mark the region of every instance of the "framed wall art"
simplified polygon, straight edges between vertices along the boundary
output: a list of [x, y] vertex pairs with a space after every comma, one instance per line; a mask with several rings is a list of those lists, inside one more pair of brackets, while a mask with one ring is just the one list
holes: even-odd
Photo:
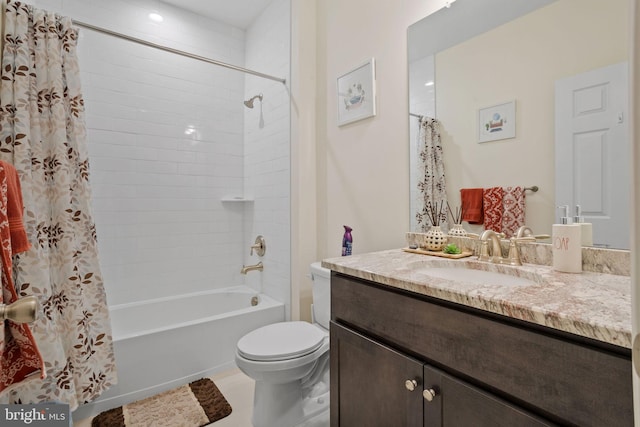
[[337, 120], [338, 126], [340, 126], [370, 117], [375, 116], [376, 112], [375, 73], [375, 61], [373, 57], [371, 59], [352, 70], [342, 75], [337, 78]]
[[516, 100], [480, 109], [478, 111], [478, 142], [480, 143], [511, 138], [515, 138], [516, 120]]

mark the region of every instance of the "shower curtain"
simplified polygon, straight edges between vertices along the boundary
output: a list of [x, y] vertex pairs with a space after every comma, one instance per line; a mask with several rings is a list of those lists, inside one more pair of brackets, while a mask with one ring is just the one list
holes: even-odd
[[7, 0], [0, 88], [0, 158], [13, 164], [17, 170], [21, 183], [25, 208], [24, 221], [31, 247], [29, 251], [14, 256], [14, 273], [16, 290], [20, 296], [35, 295], [43, 308], [39, 319], [31, 325], [36, 342], [45, 361], [47, 376], [44, 380], [29, 381], [0, 396], [2, 403], [29, 403], [47, 401], [67, 402], [73, 410], [80, 404], [94, 399], [117, 381], [107, 302], [98, 261], [96, 233], [90, 207], [89, 169], [83, 104], [76, 51], [77, 33], [70, 20], [16, 1]]
[[443, 230], [448, 230], [447, 211], [447, 202], [444, 166], [440, 132], [440, 122], [434, 118], [420, 117], [419, 125], [418, 148], [419, 153], [418, 166], [418, 195], [416, 217], [417, 223], [421, 231], [425, 232], [429, 230], [431, 222], [427, 213], [430, 207], [444, 208], [439, 217], [439, 223]]

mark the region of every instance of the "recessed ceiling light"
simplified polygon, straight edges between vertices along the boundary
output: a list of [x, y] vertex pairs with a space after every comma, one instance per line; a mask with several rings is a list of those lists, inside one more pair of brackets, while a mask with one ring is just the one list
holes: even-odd
[[434, 85], [434, 81], [429, 81], [425, 83], [425, 86], [430, 87], [428, 86], [432, 86]]
[[148, 16], [149, 19], [155, 22], [163, 22], [163, 18], [159, 13], [155, 12], [151, 12]]

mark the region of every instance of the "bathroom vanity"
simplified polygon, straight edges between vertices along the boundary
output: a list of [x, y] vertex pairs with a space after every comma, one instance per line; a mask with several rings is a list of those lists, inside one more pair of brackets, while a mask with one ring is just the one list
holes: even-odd
[[497, 284], [437, 278], [429, 274], [429, 269], [441, 267], [482, 270], [486, 265], [473, 260], [433, 261], [424, 256], [396, 250], [325, 260], [322, 265], [332, 269], [331, 288], [331, 426], [583, 426], [633, 426], [630, 304], [630, 277], [595, 273], [573, 275], [556, 273], [544, 266], [525, 266], [501, 271], [501, 275], [526, 276], [532, 283]]

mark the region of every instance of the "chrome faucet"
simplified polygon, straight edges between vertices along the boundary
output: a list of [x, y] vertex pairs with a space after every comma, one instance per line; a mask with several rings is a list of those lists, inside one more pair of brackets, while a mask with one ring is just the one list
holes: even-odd
[[261, 261], [256, 264], [255, 265], [243, 266], [241, 270], [241, 274], [246, 274], [250, 271], [258, 270], [259, 271], [263, 271], [263, 269], [264, 267], [262, 262]]

